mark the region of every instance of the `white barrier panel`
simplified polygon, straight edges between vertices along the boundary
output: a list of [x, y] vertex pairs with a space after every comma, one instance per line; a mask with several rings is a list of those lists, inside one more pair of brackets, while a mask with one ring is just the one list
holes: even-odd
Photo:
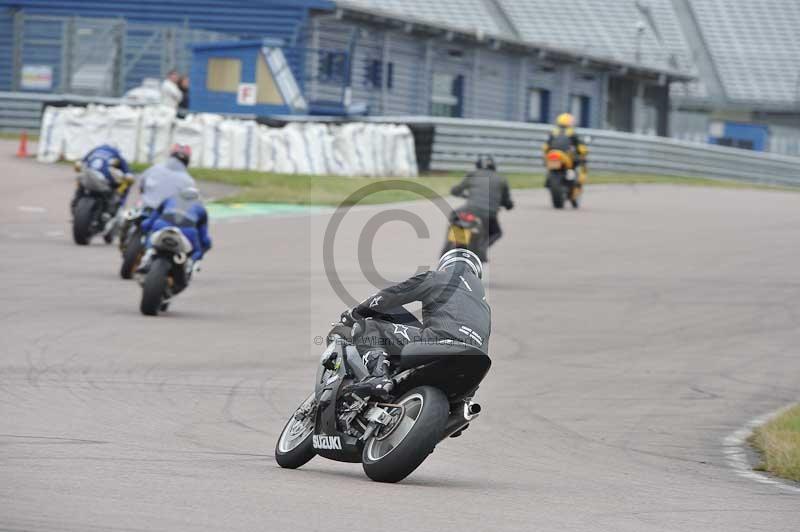
[[192, 151], [191, 166], [198, 166], [198, 162], [202, 163], [204, 151], [204, 127], [205, 129], [204, 115], [190, 115], [185, 118], [176, 120], [174, 126], [172, 144], [188, 145]]
[[207, 168], [222, 168], [221, 159], [226, 158], [222, 150], [224, 132], [220, 125], [224, 122], [224, 118], [220, 115], [208, 114], [203, 115], [204, 126], [203, 131], [204, 146], [202, 158], [197, 159], [202, 162], [198, 165]]
[[416, 153], [413, 135], [410, 129], [405, 125], [392, 126], [388, 124], [384, 130], [384, 134], [387, 139], [387, 146], [385, 163], [386, 175], [402, 177], [416, 177], [418, 174], [418, 168], [416, 160]]
[[172, 143], [185, 144], [192, 148], [192, 166], [220, 169], [254, 170], [290, 174], [361, 176], [415, 176], [417, 171], [413, 137], [407, 126], [369, 123], [350, 123], [339, 126], [310, 122], [293, 122], [282, 128], [270, 128], [251, 121], [229, 119], [213, 114], [190, 115], [183, 119], [176, 119], [174, 109], [163, 106], [151, 106], [139, 108], [125, 106], [109, 107], [91, 105], [85, 108], [47, 108], [44, 113], [38, 157], [43, 162], [53, 162], [61, 159], [78, 160], [93, 148], [102, 144], [110, 143], [118, 147], [127, 159], [146, 164], [162, 161], [167, 157]]
[[167, 106], [152, 106], [143, 108], [136, 161], [137, 163], [152, 164], [162, 161], [168, 157], [171, 145], [173, 124], [175, 120], [176, 110]]
[[261, 126], [259, 129], [259, 170], [263, 172], [267, 172], [287, 174], [292, 174], [296, 173], [296, 167], [290, 156], [288, 143], [282, 129]]
[[254, 121], [231, 121], [232, 125], [232, 136], [233, 140], [232, 153], [232, 169], [239, 170], [258, 170], [259, 166], [259, 125]]
[[306, 124], [291, 123], [287, 125], [281, 130], [286, 142], [288, 150], [288, 158], [295, 170], [291, 173], [304, 174], [314, 174], [314, 163], [311, 158], [310, 148], [304, 133]]
[[109, 142], [109, 121], [108, 108], [104, 106], [95, 106], [91, 105], [85, 108], [73, 108], [66, 116], [64, 127], [65, 142], [64, 157], [71, 161], [82, 159], [89, 151], [98, 146]]
[[64, 123], [69, 107], [47, 107], [43, 114], [40, 136], [38, 146], [37, 161], [45, 163], [54, 163], [61, 159], [64, 152]]
[[337, 149], [336, 139], [339, 129], [337, 126], [326, 126], [325, 133], [319, 137], [321, 145], [321, 152], [326, 165], [328, 174], [333, 175], [345, 176], [349, 175], [349, 171], [345, 164], [343, 156]]
[[136, 108], [128, 106], [107, 107], [108, 124], [109, 128], [108, 135], [108, 142], [117, 147], [125, 159], [131, 161], [135, 160], [137, 151], [140, 128], [140, 124], [142, 112], [141, 108]]

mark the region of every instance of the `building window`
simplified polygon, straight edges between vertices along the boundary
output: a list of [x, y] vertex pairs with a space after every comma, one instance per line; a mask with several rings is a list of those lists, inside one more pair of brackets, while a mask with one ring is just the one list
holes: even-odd
[[240, 59], [224, 58], [209, 58], [207, 65], [206, 87], [208, 91], [220, 92], [237, 93], [241, 78], [242, 64]]
[[461, 117], [463, 113], [463, 99], [464, 75], [453, 75], [449, 74], [435, 73], [433, 76], [433, 87], [431, 99], [431, 116], [454, 117]]
[[257, 100], [257, 104], [282, 105], [286, 104], [277, 86], [275, 79], [266, 62], [264, 55], [260, 53], [258, 55], [256, 70]]
[[[372, 60], [367, 62], [365, 77], [365, 85], [372, 88], [382, 88], [383, 78], [383, 62], [380, 60]], [[387, 89], [391, 90], [393, 87], [393, 77], [394, 65], [392, 61], [386, 64], [387, 80]]]
[[326, 51], [319, 51], [319, 63], [318, 80], [324, 82], [342, 82], [346, 79], [347, 59], [346, 54], [342, 52]]
[[528, 94], [527, 120], [530, 122], [543, 123], [549, 122], [550, 109], [550, 91], [545, 89], [529, 89]]
[[570, 113], [575, 117], [577, 126], [587, 128], [591, 126], [591, 101], [590, 97], [581, 95], [572, 95], [570, 98]]

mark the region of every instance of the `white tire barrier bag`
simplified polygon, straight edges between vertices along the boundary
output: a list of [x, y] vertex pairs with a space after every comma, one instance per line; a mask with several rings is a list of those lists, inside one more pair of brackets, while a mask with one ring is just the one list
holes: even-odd
[[143, 109], [139, 137], [136, 162], [146, 164], [152, 164], [163, 161], [168, 157], [172, 138], [172, 129], [176, 114], [176, 110], [168, 106], [148, 106]]
[[259, 166], [259, 125], [254, 121], [231, 121], [232, 127], [232, 140], [233, 138], [231, 168], [237, 170], [258, 170]]
[[287, 144], [288, 152], [288, 156], [294, 168], [294, 173], [301, 174], [312, 174], [314, 166], [312, 161], [307, 139], [305, 135], [305, 124], [297, 123], [291, 123], [280, 129]]
[[231, 169], [231, 151], [232, 141], [230, 128], [226, 123], [227, 121], [220, 115], [205, 114], [204, 117], [204, 147], [202, 161], [202, 166], [206, 168], [225, 169]]
[[175, 110], [164, 106], [131, 107], [127, 106], [109, 107], [92, 105], [88, 107], [45, 108], [37, 157], [42, 162], [54, 162], [62, 158], [76, 161], [98, 145], [110, 143], [118, 147], [127, 159], [146, 164], [160, 162], [167, 157], [172, 143], [184, 144], [192, 148], [192, 166], [220, 169], [254, 170], [287, 174], [412, 177], [418, 174], [413, 135], [406, 125], [347, 123], [340, 126], [309, 122], [293, 122], [281, 128], [270, 128], [251, 121], [229, 119], [213, 114], [190, 115], [183, 119], [176, 119]]
[[259, 171], [272, 173], [291, 174], [296, 173], [294, 164], [289, 155], [289, 150], [287, 141], [281, 129], [262, 126], [259, 130]]
[[85, 108], [75, 108], [67, 114], [65, 125], [65, 143], [64, 158], [71, 161], [80, 160], [90, 151], [94, 148], [109, 142], [109, 120], [108, 111], [105, 106], [95, 106], [91, 105]]
[[40, 133], [40, 139], [38, 144], [37, 161], [45, 163], [55, 163], [61, 158], [64, 152], [65, 134], [65, 130], [64, 125], [67, 113], [71, 112], [71, 107], [57, 107], [47, 106], [43, 114], [42, 123]]
[[140, 123], [142, 112], [141, 108], [136, 108], [128, 106], [117, 106], [107, 108], [107, 114], [109, 123], [108, 140], [109, 143], [119, 149], [123, 157], [129, 161], [134, 161], [136, 157], [140, 127]]

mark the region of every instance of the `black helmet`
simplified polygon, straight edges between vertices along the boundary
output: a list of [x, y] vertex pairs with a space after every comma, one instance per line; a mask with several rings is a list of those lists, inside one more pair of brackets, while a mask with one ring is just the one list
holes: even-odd
[[480, 279], [483, 274], [483, 269], [481, 260], [475, 253], [467, 249], [461, 248], [455, 248], [443, 254], [440, 259], [437, 268], [438, 272], [458, 262], [463, 262], [467, 264], [475, 275]]
[[176, 144], [171, 148], [170, 156], [177, 159], [182, 162], [184, 166], [188, 167], [190, 163], [192, 151], [190, 146], [186, 145]]
[[494, 160], [491, 155], [479, 155], [475, 165], [477, 169], [485, 169], [493, 171], [496, 171], [496, 165]]

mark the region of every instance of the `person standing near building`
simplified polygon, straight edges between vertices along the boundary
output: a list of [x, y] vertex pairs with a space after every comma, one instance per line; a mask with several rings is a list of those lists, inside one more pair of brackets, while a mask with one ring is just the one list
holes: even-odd
[[188, 112], [189, 108], [190, 100], [190, 80], [188, 76], [181, 76], [179, 83], [179, 88], [182, 94], [182, 98], [179, 104], [178, 108], [184, 112]]
[[161, 83], [161, 104], [177, 109], [183, 99], [183, 93], [180, 87], [180, 83], [181, 77], [177, 70], [171, 70], [168, 74], [166, 79]]

